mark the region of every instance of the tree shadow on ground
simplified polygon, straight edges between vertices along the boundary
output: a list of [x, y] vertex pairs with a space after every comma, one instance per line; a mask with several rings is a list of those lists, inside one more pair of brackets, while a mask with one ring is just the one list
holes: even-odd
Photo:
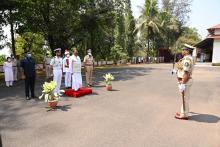
[[48, 109], [47, 112], [54, 111], [59, 111], [57, 110], [65, 111], [69, 111], [67, 110], [71, 109], [71, 105], [64, 105], [60, 106], [56, 106], [55, 108], [45, 107]]
[[34, 107], [38, 106], [38, 102], [33, 102], [33, 101], [29, 103], [20, 103], [16, 105], [12, 104], [17, 102], [10, 101], [6, 101], [5, 104], [1, 105], [0, 112], [0, 119], [1, 121], [0, 126], [0, 130], [16, 130], [23, 129], [27, 126], [25, 126], [23, 121], [24, 117], [27, 117], [33, 115], [40, 113], [39, 112], [37, 109], [32, 111], [26, 111], [28, 112], [21, 111], [25, 109], [29, 110]]
[[[25, 124], [24, 123], [24, 117], [28, 117], [30, 115], [37, 115], [39, 110], [42, 109], [42, 101], [34, 100], [27, 101], [25, 99], [24, 80], [20, 80], [14, 84], [14, 87], [8, 88], [2, 83], [1, 83], [0, 88], [0, 104], [1, 102], [0, 111], [0, 121], [1, 119], [0, 128], [2, 130], [11, 130], [22, 129], [26, 128]], [[116, 67], [117, 68], [100, 69], [96, 69], [94, 72], [94, 79], [95, 83], [98, 83], [97, 86], [103, 85], [102, 88], [106, 86], [102, 84], [104, 80], [103, 75], [107, 73], [111, 73], [115, 76], [115, 80], [113, 81], [122, 81], [131, 80], [136, 77], [140, 76], [144, 76], [150, 73], [152, 69], [153, 68], [135, 67], [124, 67], [120, 68]], [[36, 80], [35, 89], [36, 94], [38, 97], [41, 93], [42, 89], [42, 84], [44, 83], [45, 79], [45, 78], [41, 76], [37, 76]], [[62, 106], [58, 106], [55, 110], [50, 110], [53, 111], [67, 111], [71, 109], [70, 105], [66, 105]], [[83, 81], [85, 81], [85, 73], [81, 73], [83, 74]], [[23, 109], [32, 110], [34, 111], [26, 111], [28, 112], [23, 111]], [[31, 109], [34, 107], [39, 107], [39, 109]], [[94, 93], [91, 95], [98, 95], [98, 93]], [[5, 81], [0, 80], [0, 82], [4, 82]], [[63, 83], [64, 79], [62, 82]], [[12, 122], [14, 123], [9, 123]]]
[[[20, 80], [16, 82], [15, 81], [13, 87], [0, 86], [0, 99], [14, 97], [16, 97], [16, 99], [25, 99], [25, 85], [24, 80]], [[37, 77], [35, 87], [35, 95], [39, 96], [40, 95], [42, 90], [42, 86], [44, 82], [44, 78], [42, 77]], [[30, 93], [29, 93], [30, 95], [32, 94]]]
[[[104, 80], [103, 76], [108, 73], [111, 73], [114, 77], [115, 78], [114, 81], [124, 81], [131, 80], [139, 76], [144, 76], [149, 74], [153, 69], [154, 68], [138, 67], [122, 67], [120, 68], [116, 67], [118, 68], [104, 69], [96, 69], [94, 72], [94, 81], [95, 85], [100, 85]], [[104, 87], [104, 85], [100, 86], [103, 87]], [[97, 87], [99, 86], [94, 86]]]
[[207, 123], [218, 123], [220, 119], [220, 117], [214, 115], [208, 114], [201, 114], [193, 112], [191, 112], [192, 116], [189, 117], [189, 120], [192, 121], [200, 122]]

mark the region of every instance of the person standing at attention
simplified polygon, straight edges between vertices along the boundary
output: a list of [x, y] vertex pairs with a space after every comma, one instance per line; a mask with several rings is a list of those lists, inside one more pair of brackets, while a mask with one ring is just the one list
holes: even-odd
[[70, 54], [68, 50], [65, 50], [65, 58], [63, 60], [63, 71], [65, 74], [65, 87], [66, 89], [70, 89], [71, 87], [71, 76], [72, 70], [71, 65], [72, 67], [71, 61]]
[[179, 92], [180, 92], [182, 101], [181, 111], [176, 113], [175, 118], [179, 119], [183, 119], [188, 120], [189, 108], [190, 91], [192, 84], [192, 73], [194, 64], [193, 63], [193, 59], [190, 52], [193, 48], [193, 47], [187, 44], [184, 44], [185, 47], [182, 52], [183, 58], [176, 64], [177, 68], [177, 76]]
[[62, 95], [60, 94], [60, 90], [62, 79], [62, 64], [63, 60], [62, 62], [61, 52], [61, 48], [56, 48], [58, 49], [54, 49], [54, 51], [56, 55], [53, 59], [52, 57], [50, 64], [51, 68], [52, 71], [50, 72], [54, 74], [50, 75], [53, 76], [53, 81], [55, 81], [57, 85], [54, 91], [56, 93], [59, 95]]
[[76, 90], [74, 91], [80, 90], [78, 89], [82, 87], [82, 82], [81, 67], [81, 60], [79, 56], [78, 57], [78, 52], [76, 48], [73, 48], [73, 55], [71, 56], [72, 66], [72, 89]]
[[13, 77], [14, 81], [17, 81], [18, 79], [18, 63], [16, 58], [12, 55], [12, 59], [13, 69]]
[[30, 100], [29, 93], [29, 89], [31, 93], [31, 98], [38, 98], [35, 95], [35, 90], [34, 92], [35, 86], [36, 70], [35, 65], [35, 61], [32, 57], [32, 55], [29, 51], [26, 55], [26, 56], [21, 62], [21, 66], [23, 69], [25, 80], [25, 89], [26, 99], [29, 100]]
[[51, 59], [49, 55], [49, 52], [47, 52], [45, 57], [44, 58], [45, 71], [46, 75], [46, 77], [47, 81], [50, 77], [51, 75], [51, 71], [50, 73], [51, 69], [50, 71], [50, 65]]
[[92, 81], [93, 67], [94, 60], [91, 52], [91, 50], [90, 48], [87, 52], [89, 53], [84, 57], [84, 63], [86, 75], [86, 82], [88, 87], [91, 87], [92, 85]]
[[5, 78], [6, 86], [9, 87], [13, 86], [13, 80], [14, 82], [13, 75], [13, 64], [11, 60], [11, 57], [7, 57], [6, 61], [4, 63], [3, 68], [5, 76]]

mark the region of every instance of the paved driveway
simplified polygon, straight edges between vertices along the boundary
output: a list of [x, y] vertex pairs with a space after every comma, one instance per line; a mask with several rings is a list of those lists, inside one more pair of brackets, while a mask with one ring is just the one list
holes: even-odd
[[[75, 98], [63, 97], [59, 103], [59, 107], [55, 110], [50, 110], [43, 101], [33, 100], [28, 101], [24, 100], [23, 82], [18, 82], [15, 87], [11, 88], [0, 87], [0, 131], [3, 143], [3, 147], [220, 147], [220, 91], [220, 68], [216, 67], [196, 67], [193, 75], [194, 79], [190, 104], [191, 118], [187, 121], [174, 119], [174, 113], [180, 109], [181, 100], [177, 89], [176, 78], [170, 74], [172, 65], [168, 64], [152, 64], [150, 65], [136, 65], [132, 66], [107, 69], [100, 69], [95, 71], [95, 76], [96, 86], [93, 88], [94, 94], [76, 99]], [[105, 90], [102, 75], [109, 72], [117, 78], [113, 83], [113, 91], [110, 92]], [[43, 82], [44, 77], [38, 77], [36, 89], [38, 94], [40, 94], [40, 87]]]

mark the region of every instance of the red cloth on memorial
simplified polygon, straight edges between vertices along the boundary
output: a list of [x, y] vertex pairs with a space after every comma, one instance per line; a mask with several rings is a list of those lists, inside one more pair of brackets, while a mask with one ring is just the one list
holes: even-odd
[[92, 89], [90, 88], [82, 88], [84, 87], [80, 88], [78, 91], [72, 90], [74, 89], [69, 89], [65, 90], [64, 96], [65, 95], [71, 97], [76, 97], [77, 98], [85, 95], [92, 94]]

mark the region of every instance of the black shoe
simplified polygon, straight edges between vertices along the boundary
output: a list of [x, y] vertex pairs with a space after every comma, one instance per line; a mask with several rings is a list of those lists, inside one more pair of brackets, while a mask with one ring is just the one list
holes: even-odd
[[37, 99], [39, 97], [35, 96], [30, 97], [33, 99]]
[[30, 99], [27, 95], [26, 100], [30, 100]]

